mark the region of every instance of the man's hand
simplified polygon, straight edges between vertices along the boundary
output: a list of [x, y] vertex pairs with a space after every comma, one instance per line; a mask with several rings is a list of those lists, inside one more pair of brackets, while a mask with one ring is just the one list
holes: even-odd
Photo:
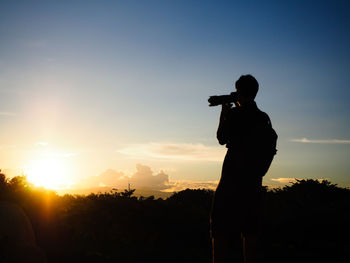
[[230, 103], [228, 104], [222, 104], [222, 112], [226, 113], [230, 111], [232, 107], [232, 104]]

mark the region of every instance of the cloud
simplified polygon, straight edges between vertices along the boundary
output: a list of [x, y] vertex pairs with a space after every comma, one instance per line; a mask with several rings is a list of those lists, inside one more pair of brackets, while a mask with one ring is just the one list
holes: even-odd
[[284, 184], [288, 183], [292, 183], [296, 182], [297, 178], [271, 178], [271, 180], [276, 182]]
[[137, 163], [136, 168], [137, 170], [130, 179], [131, 184], [135, 185], [132, 187], [144, 187], [151, 188], [155, 190], [162, 190], [166, 189], [169, 182], [169, 176], [162, 171], [161, 171], [157, 174], [154, 175], [150, 167], [144, 165], [138, 164]]
[[138, 189], [146, 188], [149, 189], [167, 192], [180, 191], [188, 188], [193, 189], [204, 188], [213, 190], [217, 187], [218, 181], [194, 181], [186, 180], [174, 181], [170, 181], [169, 175], [162, 171], [154, 173], [149, 166], [138, 164], [136, 164], [136, 171], [133, 175], [129, 176], [125, 175], [125, 173], [116, 171], [112, 169], [109, 169], [97, 176], [91, 176], [87, 178], [82, 180], [77, 187], [82, 188], [109, 187], [117, 188], [119, 191], [127, 188], [129, 183], [131, 186], [131, 188]]
[[215, 190], [218, 184], [218, 181], [200, 181], [182, 180], [178, 180], [180, 181], [170, 182], [168, 185], [169, 188], [166, 189], [165, 192], [175, 192], [184, 190], [188, 188], [191, 189], [208, 189]]
[[[281, 177], [279, 178], [271, 178], [271, 181], [274, 181], [282, 184], [293, 183], [297, 182], [297, 180], [302, 180], [299, 178], [285, 178]], [[329, 178], [324, 178], [320, 179], [313, 179], [316, 180], [320, 182], [324, 181], [325, 180], [329, 180]]]
[[12, 112], [2, 111], [0, 111], [0, 116], [5, 116], [9, 117], [12, 116], [16, 116], [16, 113]]
[[[102, 186], [106, 186], [119, 187], [120, 185], [120, 181], [124, 180], [125, 174], [122, 172], [118, 172], [112, 169], [109, 169], [97, 176], [90, 176], [82, 180], [81, 181], [77, 186], [77, 187], [86, 188], [90, 188]], [[127, 185], [123, 185], [124, 189]]]
[[292, 142], [307, 143], [327, 144], [350, 144], [350, 140], [346, 140], [332, 139], [320, 140], [316, 140], [304, 138], [299, 138], [301, 139], [291, 139]]
[[169, 188], [169, 176], [162, 171], [156, 174], [155, 175], [149, 166], [138, 164], [136, 166], [136, 172], [132, 176], [128, 176], [121, 172], [116, 171], [112, 169], [109, 169], [97, 176], [91, 176], [86, 179], [81, 181], [78, 187], [88, 187], [109, 186], [114, 187], [118, 189], [126, 189], [130, 183], [132, 188], [149, 188], [155, 190], [163, 190]]
[[117, 150], [116, 152], [120, 153], [133, 158], [142, 159], [146, 159], [148, 158], [155, 159], [179, 161], [207, 161], [222, 162], [224, 154], [225, 149], [223, 147], [213, 146], [206, 146], [202, 144], [176, 143], [162, 143], [150, 142], [152, 143], [140, 144], [136, 144], [130, 145], [122, 149]]

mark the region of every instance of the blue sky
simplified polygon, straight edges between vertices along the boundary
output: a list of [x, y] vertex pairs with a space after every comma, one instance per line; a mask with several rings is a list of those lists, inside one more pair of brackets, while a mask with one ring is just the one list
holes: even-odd
[[349, 5], [347, 1], [87, 1], [2, 1], [0, 11], [0, 94], [2, 101], [0, 108], [0, 156], [3, 169], [25, 169], [33, 161], [49, 155], [71, 156], [64, 161], [73, 182], [90, 175], [97, 175], [109, 168], [129, 174], [134, 173], [136, 162], [149, 166], [155, 171], [164, 170], [172, 180], [207, 181], [218, 181], [225, 149], [218, 145], [215, 136], [220, 108], [207, 107], [207, 99], [210, 95], [231, 93], [235, 81], [240, 75], [250, 73], [260, 82], [260, 91], [256, 100], [261, 109], [269, 114], [279, 136], [278, 155], [263, 183], [270, 185], [291, 180], [286, 178], [325, 178], [344, 186], [350, 186], [348, 157], [350, 153], [349, 98], [350, 68]]

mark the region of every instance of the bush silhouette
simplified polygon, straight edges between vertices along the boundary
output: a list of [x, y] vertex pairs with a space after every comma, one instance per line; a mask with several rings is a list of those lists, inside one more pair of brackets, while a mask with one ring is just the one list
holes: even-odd
[[[90, 194], [86, 196], [70, 195], [59, 196], [55, 192], [33, 187], [24, 177], [6, 178], [5, 174], [0, 174], [0, 200], [14, 203], [23, 208], [32, 223], [38, 245], [44, 251], [49, 262], [142, 262], [146, 261], [159, 262], [209, 262], [210, 255], [209, 224], [209, 215], [213, 191], [204, 189], [186, 190], [174, 193], [167, 199], [154, 199], [154, 197], [135, 197], [133, 188], [122, 192], [115, 190], [109, 193]], [[348, 225], [350, 221], [350, 190], [336, 186], [330, 182], [308, 179], [298, 181], [281, 189], [264, 191], [264, 219], [260, 242], [259, 258], [261, 262], [298, 262], [331, 260], [331, 262], [341, 262], [340, 257], [349, 256], [350, 240], [350, 231]]]

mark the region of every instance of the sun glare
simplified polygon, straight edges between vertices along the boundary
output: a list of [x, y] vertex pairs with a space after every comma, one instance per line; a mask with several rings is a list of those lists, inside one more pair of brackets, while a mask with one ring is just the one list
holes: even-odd
[[66, 185], [65, 179], [66, 171], [65, 166], [63, 160], [57, 159], [43, 159], [37, 160], [32, 162], [29, 167], [25, 173], [27, 174], [28, 181], [32, 183], [36, 186], [41, 186], [48, 189], [60, 189]]

